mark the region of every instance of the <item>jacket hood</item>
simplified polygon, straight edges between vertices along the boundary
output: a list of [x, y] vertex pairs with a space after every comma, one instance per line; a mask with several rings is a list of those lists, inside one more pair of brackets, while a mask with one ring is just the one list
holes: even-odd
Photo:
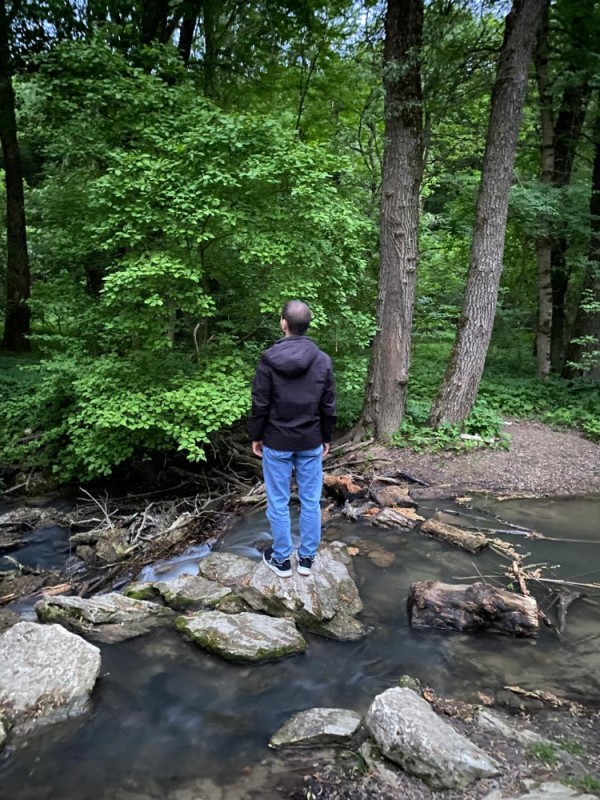
[[264, 353], [264, 361], [278, 373], [290, 378], [298, 377], [306, 373], [319, 353], [319, 349], [313, 341], [305, 336], [290, 336], [278, 341]]

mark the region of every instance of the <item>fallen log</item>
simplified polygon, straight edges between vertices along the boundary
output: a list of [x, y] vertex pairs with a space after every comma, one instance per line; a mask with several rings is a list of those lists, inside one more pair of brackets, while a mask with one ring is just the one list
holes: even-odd
[[482, 583], [468, 585], [458, 584], [454, 585], [433, 581], [422, 581], [411, 584], [408, 600], [408, 612], [411, 625], [416, 628], [433, 628], [466, 631], [488, 630], [499, 633], [523, 637], [536, 637], [539, 632], [538, 606], [534, 598], [518, 594]]
[[459, 547], [471, 553], [476, 553], [488, 546], [489, 542], [486, 536], [480, 533], [469, 532], [433, 519], [429, 519], [420, 527], [420, 532], [452, 545]]
[[335, 498], [337, 501], [342, 503], [347, 500], [351, 500], [365, 497], [367, 493], [366, 487], [362, 487], [355, 483], [350, 475], [325, 475], [323, 483], [325, 493]]

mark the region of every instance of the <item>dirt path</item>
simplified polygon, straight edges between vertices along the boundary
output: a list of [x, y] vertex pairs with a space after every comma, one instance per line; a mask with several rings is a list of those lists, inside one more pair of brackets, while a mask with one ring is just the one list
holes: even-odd
[[480, 490], [541, 496], [600, 494], [600, 446], [571, 431], [557, 431], [541, 423], [533, 422], [515, 421], [506, 423], [504, 430], [511, 436], [510, 450], [474, 450], [457, 453], [420, 454], [400, 448], [379, 448], [371, 450], [371, 457], [391, 460], [394, 464], [384, 461], [374, 463], [380, 472], [393, 468], [405, 470], [433, 487], [451, 489]]

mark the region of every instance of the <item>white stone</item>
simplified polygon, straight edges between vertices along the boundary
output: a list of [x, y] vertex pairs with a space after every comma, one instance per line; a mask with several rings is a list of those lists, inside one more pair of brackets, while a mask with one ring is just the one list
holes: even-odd
[[314, 708], [294, 714], [269, 740], [272, 747], [333, 744], [349, 741], [356, 733], [362, 721], [361, 715], [345, 709], [329, 708]]
[[427, 702], [410, 689], [402, 688], [393, 688], [375, 697], [364, 721], [368, 729], [384, 755], [407, 771], [423, 780], [433, 788], [463, 788], [478, 779], [490, 777], [499, 774], [498, 766], [488, 755], [436, 715]]
[[16, 732], [26, 732], [38, 726], [81, 714], [87, 709], [88, 700], [100, 670], [101, 661], [99, 649], [59, 625], [41, 625], [30, 622], [19, 622], [0, 636], [0, 715], [15, 727]]
[[306, 642], [291, 620], [271, 618], [265, 615], [246, 612], [232, 615], [216, 611], [206, 611], [179, 618], [175, 622], [178, 630], [202, 647], [231, 661], [252, 663], [273, 660], [302, 652], [306, 649]]

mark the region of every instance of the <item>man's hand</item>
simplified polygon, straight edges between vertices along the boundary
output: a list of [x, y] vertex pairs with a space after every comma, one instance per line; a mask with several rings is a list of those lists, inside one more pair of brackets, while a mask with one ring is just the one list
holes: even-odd
[[252, 450], [253, 454], [259, 458], [263, 458], [263, 441], [252, 441]]
[[330, 444], [328, 441], [327, 443], [323, 443], [323, 447], [322, 458], [325, 458], [329, 453], [330, 448]]

